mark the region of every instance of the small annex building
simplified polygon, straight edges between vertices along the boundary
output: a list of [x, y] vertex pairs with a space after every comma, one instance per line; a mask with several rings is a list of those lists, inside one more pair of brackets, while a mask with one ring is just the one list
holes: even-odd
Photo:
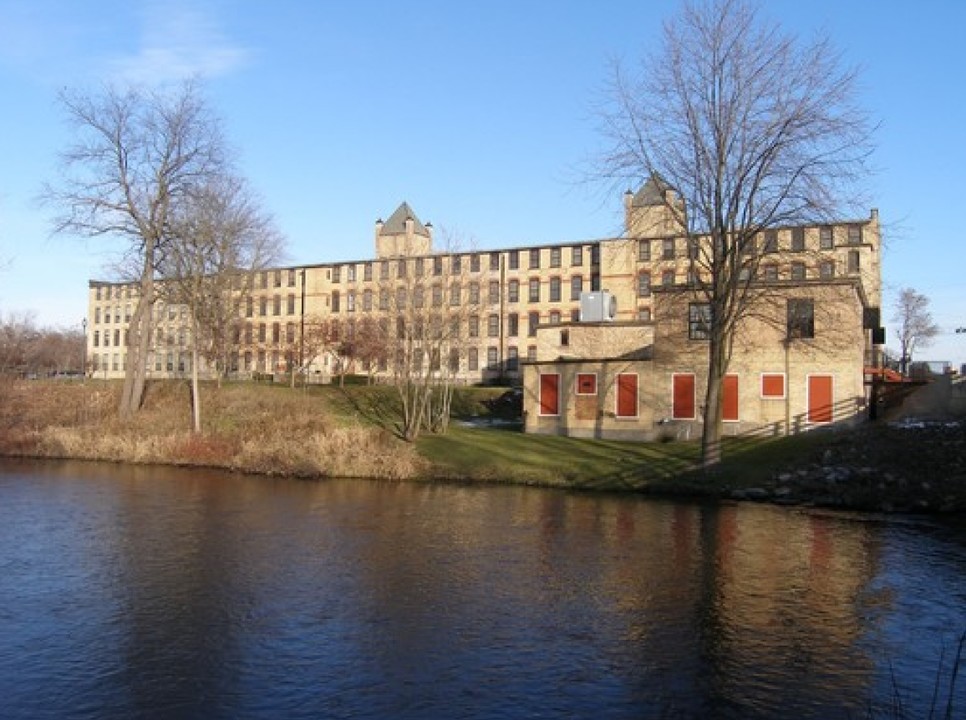
[[[609, 268], [602, 291], [611, 300], [646, 299], [648, 311], [635, 320], [617, 320], [618, 312], [582, 314], [581, 320], [537, 328], [537, 358], [523, 365], [525, 432], [590, 438], [648, 440], [700, 438], [707, 379], [708, 348], [707, 329], [708, 307], [682, 266], [666, 219], [655, 218], [667, 204], [659, 186], [652, 181], [637, 194], [625, 198], [628, 232], [625, 238], [601, 243], [602, 264]], [[877, 212], [868, 221], [844, 223], [838, 234], [831, 226], [778, 229], [761, 238], [758, 276], [752, 280], [749, 310], [737, 326], [731, 362], [722, 387], [724, 435], [792, 434], [816, 427], [862, 420], [868, 403], [865, 369], [875, 365], [876, 340], [884, 335], [879, 325], [879, 236]], [[640, 232], [641, 228], [658, 228], [653, 236]], [[637, 286], [628, 288], [624, 277]], [[653, 275], [663, 280], [652, 284]]]

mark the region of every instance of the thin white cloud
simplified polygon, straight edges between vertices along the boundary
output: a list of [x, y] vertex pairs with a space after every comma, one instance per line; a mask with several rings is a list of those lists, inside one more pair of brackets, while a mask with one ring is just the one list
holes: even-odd
[[179, 2], [149, 3], [142, 16], [142, 31], [138, 49], [131, 55], [115, 58], [109, 62], [111, 76], [122, 81], [154, 85], [198, 76], [213, 78], [230, 74], [246, 64], [251, 56], [248, 50], [234, 43], [225, 35], [212, 17], [196, 7], [191, 7]]

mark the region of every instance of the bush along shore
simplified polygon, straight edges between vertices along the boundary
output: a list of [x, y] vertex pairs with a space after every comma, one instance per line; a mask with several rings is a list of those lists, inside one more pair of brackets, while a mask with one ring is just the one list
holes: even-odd
[[392, 388], [357, 386], [300, 389], [254, 384], [205, 385], [202, 392], [203, 432], [190, 433], [190, 395], [187, 383], [167, 382], [150, 385], [143, 409], [133, 421], [122, 424], [116, 418], [119, 385], [110, 382], [0, 381], [0, 454], [10, 456], [85, 459], [118, 462], [222, 468], [241, 472], [314, 478], [343, 477], [400, 480], [506, 483], [591, 490], [777, 503], [887, 512], [966, 512], [966, 424], [956, 419], [875, 423], [844, 430], [823, 430], [789, 438], [725, 443], [721, 465], [707, 472], [698, 468], [698, 443], [632, 443], [526, 435], [495, 417], [485, 401], [500, 394], [497, 389], [462, 389], [454, 403], [454, 413], [477, 420], [473, 423], [454, 422], [446, 434], [424, 436], [417, 444], [402, 442], [394, 431], [395, 395]]

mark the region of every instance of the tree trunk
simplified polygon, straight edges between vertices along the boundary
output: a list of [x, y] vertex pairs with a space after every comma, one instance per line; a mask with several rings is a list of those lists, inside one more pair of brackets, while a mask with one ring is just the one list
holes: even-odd
[[721, 459], [722, 417], [721, 392], [722, 380], [727, 368], [724, 339], [720, 329], [712, 329], [709, 348], [707, 382], [704, 407], [702, 414], [703, 421], [702, 436], [702, 465], [706, 468], [716, 465]]
[[119, 414], [122, 420], [130, 419], [140, 408], [142, 404], [146, 380], [147, 358], [150, 346], [152, 327], [152, 316], [151, 311], [154, 295], [153, 266], [153, 252], [146, 251], [140, 286], [140, 295], [133, 317], [127, 328], [127, 355], [125, 365], [125, 376], [119, 408]]

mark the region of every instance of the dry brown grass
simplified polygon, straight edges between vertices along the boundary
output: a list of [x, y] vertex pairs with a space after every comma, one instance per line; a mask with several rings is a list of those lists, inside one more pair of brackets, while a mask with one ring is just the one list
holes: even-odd
[[199, 435], [190, 432], [190, 387], [180, 382], [155, 383], [148, 388], [143, 409], [131, 422], [121, 423], [116, 416], [119, 386], [111, 382], [0, 381], [0, 454], [45, 457], [65, 457], [148, 464], [153, 463], [227, 468], [248, 472], [319, 477], [348, 476], [394, 479], [417, 478], [426, 467], [413, 448], [383, 430], [360, 424], [335, 423], [321, 398], [285, 388], [248, 385], [204, 386], [201, 393], [203, 430]]

